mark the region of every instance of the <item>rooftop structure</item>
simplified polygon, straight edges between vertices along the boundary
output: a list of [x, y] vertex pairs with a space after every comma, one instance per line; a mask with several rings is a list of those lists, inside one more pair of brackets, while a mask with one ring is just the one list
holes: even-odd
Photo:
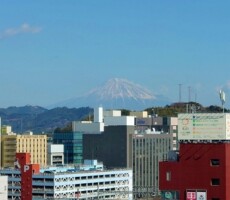
[[139, 117], [135, 118], [135, 132], [139, 134], [143, 134], [151, 132], [159, 133], [165, 133], [172, 134], [173, 136], [173, 150], [177, 150], [178, 148], [178, 136], [177, 138], [178, 130], [178, 118], [176, 117], [161, 117], [154, 115], [153, 116], [143, 117]]
[[184, 114], [179, 114], [178, 117], [178, 139], [181, 140], [230, 140], [230, 114], [228, 113], [188, 113]]

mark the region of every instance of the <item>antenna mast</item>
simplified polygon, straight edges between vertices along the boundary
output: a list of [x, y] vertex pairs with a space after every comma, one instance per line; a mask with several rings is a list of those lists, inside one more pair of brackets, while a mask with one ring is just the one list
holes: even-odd
[[220, 99], [222, 104], [223, 114], [224, 112], [224, 105], [226, 100], [225, 96], [225, 92], [222, 90], [219, 91]]

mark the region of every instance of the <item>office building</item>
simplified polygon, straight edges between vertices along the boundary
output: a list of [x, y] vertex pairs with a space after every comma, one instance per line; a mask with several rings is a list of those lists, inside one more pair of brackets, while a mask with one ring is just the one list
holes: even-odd
[[159, 132], [150, 132], [150, 131], [144, 134], [132, 134], [132, 149], [133, 157], [132, 155], [133, 171], [133, 181], [134, 185], [137, 189], [137, 191], [150, 193], [152, 195], [160, 195], [159, 186], [159, 161], [168, 160], [168, 152], [172, 150], [173, 144], [173, 138], [172, 134], [163, 134]]
[[[169, 151], [173, 150], [173, 134], [152, 130], [150, 125], [138, 132], [135, 123], [135, 116], [120, 116], [118, 112], [106, 111], [103, 119], [104, 127], [104, 131], [96, 133], [87, 132], [86, 126], [83, 135], [83, 155], [84, 159], [97, 159], [103, 162], [106, 168], [123, 167], [129, 167], [133, 169], [133, 184], [136, 192], [148, 192], [152, 195], [159, 195], [159, 171], [158, 162], [167, 159]], [[138, 113], [139, 116], [145, 116], [145, 114]]]
[[134, 132], [134, 126], [122, 126], [116, 125], [118, 126], [105, 126], [104, 130], [105, 131], [99, 134], [83, 134], [83, 155], [84, 159], [97, 159], [100, 161], [102, 161], [107, 168], [124, 168], [129, 167], [127, 168], [132, 168], [132, 160], [130, 155], [132, 155], [132, 141], [130, 138], [130, 134], [131, 136]]
[[54, 133], [53, 136], [53, 144], [63, 144], [64, 146], [64, 163], [67, 164], [82, 164], [83, 160], [83, 155], [82, 137], [82, 133], [80, 132], [70, 132], [66, 133]]
[[173, 150], [177, 150], [178, 148], [178, 135], [177, 137], [178, 129], [178, 118], [176, 117], [162, 117], [155, 115], [151, 115], [153, 116], [141, 117], [136, 117], [135, 120], [135, 130], [136, 132], [141, 134], [142, 133], [149, 130], [154, 131], [171, 134], [173, 135]]

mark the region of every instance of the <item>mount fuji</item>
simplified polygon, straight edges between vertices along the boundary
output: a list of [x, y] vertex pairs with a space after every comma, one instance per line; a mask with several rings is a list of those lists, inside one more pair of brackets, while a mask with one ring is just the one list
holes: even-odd
[[138, 110], [142, 110], [149, 107], [158, 106], [164, 106], [171, 103], [168, 98], [161, 95], [155, 95], [149, 90], [139, 85], [125, 79], [118, 78], [114, 78], [109, 80], [103, 85], [99, 87], [93, 89], [84, 95], [66, 100], [55, 104], [50, 107], [63, 107], [63, 106], [71, 108], [76, 107], [96, 107], [101, 106], [106, 109], [125, 109]]

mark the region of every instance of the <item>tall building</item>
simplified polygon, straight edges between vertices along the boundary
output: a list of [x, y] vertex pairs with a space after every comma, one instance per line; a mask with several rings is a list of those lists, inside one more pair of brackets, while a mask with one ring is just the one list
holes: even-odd
[[159, 186], [159, 161], [168, 160], [168, 151], [172, 150], [173, 142], [172, 144], [173, 138], [172, 134], [162, 134], [158, 132], [150, 132], [143, 134], [132, 134], [132, 148], [133, 154], [132, 158], [133, 168], [133, 180], [134, 186], [137, 191], [151, 193], [151, 195], [160, 195]]
[[[162, 117], [155, 115], [151, 115], [153, 116], [141, 117], [136, 117], [135, 120], [135, 129], [137, 133], [142, 133], [142, 132], [150, 130], [165, 133], [172, 134], [173, 136], [173, 150], [177, 150], [178, 148], [178, 135], [177, 137], [178, 131], [178, 118], [176, 117]], [[135, 111], [134, 113], [131, 114], [135, 114]], [[142, 115], [145, 116], [147, 115]]]
[[130, 116], [121, 116], [121, 111], [103, 111], [102, 106], [94, 110], [94, 122], [72, 122], [74, 132], [81, 132], [83, 137], [83, 159], [97, 159], [103, 161], [104, 165], [108, 168], [121, 167], [132, 167], [132, 165], [130, 157], [130, 153], [132, 145], [131, 141], [129, 139], [129, 135], [134, 133], [134, 117]]
[[107, 168], [114, 168], [127, 167], [132, 168], [132, 160], [130, 155], [132, 155], [132, 140], [130, 139], [130, 135], [134, 133], [134, 126], [122, 126], [118, 125], [116, 126], [105, 126], [104, 130], [105, 131], [100, 134], [86, 134], [88, 133], [83, 134], [83, 155], [84, 159], [97, 159], [100, 161], [102, 161]]
[[[147, 126], [140, 131], [137, 131], [137, 127], [135, 125], [135, 116], [121, 116], [121, 112], [106, 111], [102, 120], [104, 124], [103, 132], [92, 131], [93, 124], [87, 131], [87, 124], [84, 124], [84, 132], [80, 125], [80, 127], [83, 134], [83, 159], [97, 159], [103, 162], [106, 168], [128, 167], [133, 169], [133, 184], [137, 193], [141, 193], [146, 192], [152, 195], [156, 195], [159, 194], [159, 173], [158, 162], [167, 158], [169, 150], [173, 150], [173, 139], [174, 135], [171, 133], [162, 133], [162, 131], [151, 131], [151, 126]], [[139, 116], [145, 116], [145, 113], [137, 112], [139, 113], [132, 113]], [[74, 128], [78, 128], [80, 123], [76, 123]], [[166, 127], [170, 128], [168, 123]], [[100, 117], [96, 117], [97, 120]]]
[[2, 135], [1, 139], [2, 159], [2, 167], [13, 167], [14, 165], [16, 152], [17, 153], [29, 152], [31, 155], [31, 163], [40, 163], [41, 166], [46, 166], [47, 164], [47, 136], [45, 135]]
[[64, 146], [64, 160], [65, 164], [82, 164], [83, 160], [83, 156], [82, 153], [83, 149], [82, 144], [82, 133], [80, 132], [70, 132], [66, 133], [54, 133], [53, 136], [53, 144], [63, 144]]

